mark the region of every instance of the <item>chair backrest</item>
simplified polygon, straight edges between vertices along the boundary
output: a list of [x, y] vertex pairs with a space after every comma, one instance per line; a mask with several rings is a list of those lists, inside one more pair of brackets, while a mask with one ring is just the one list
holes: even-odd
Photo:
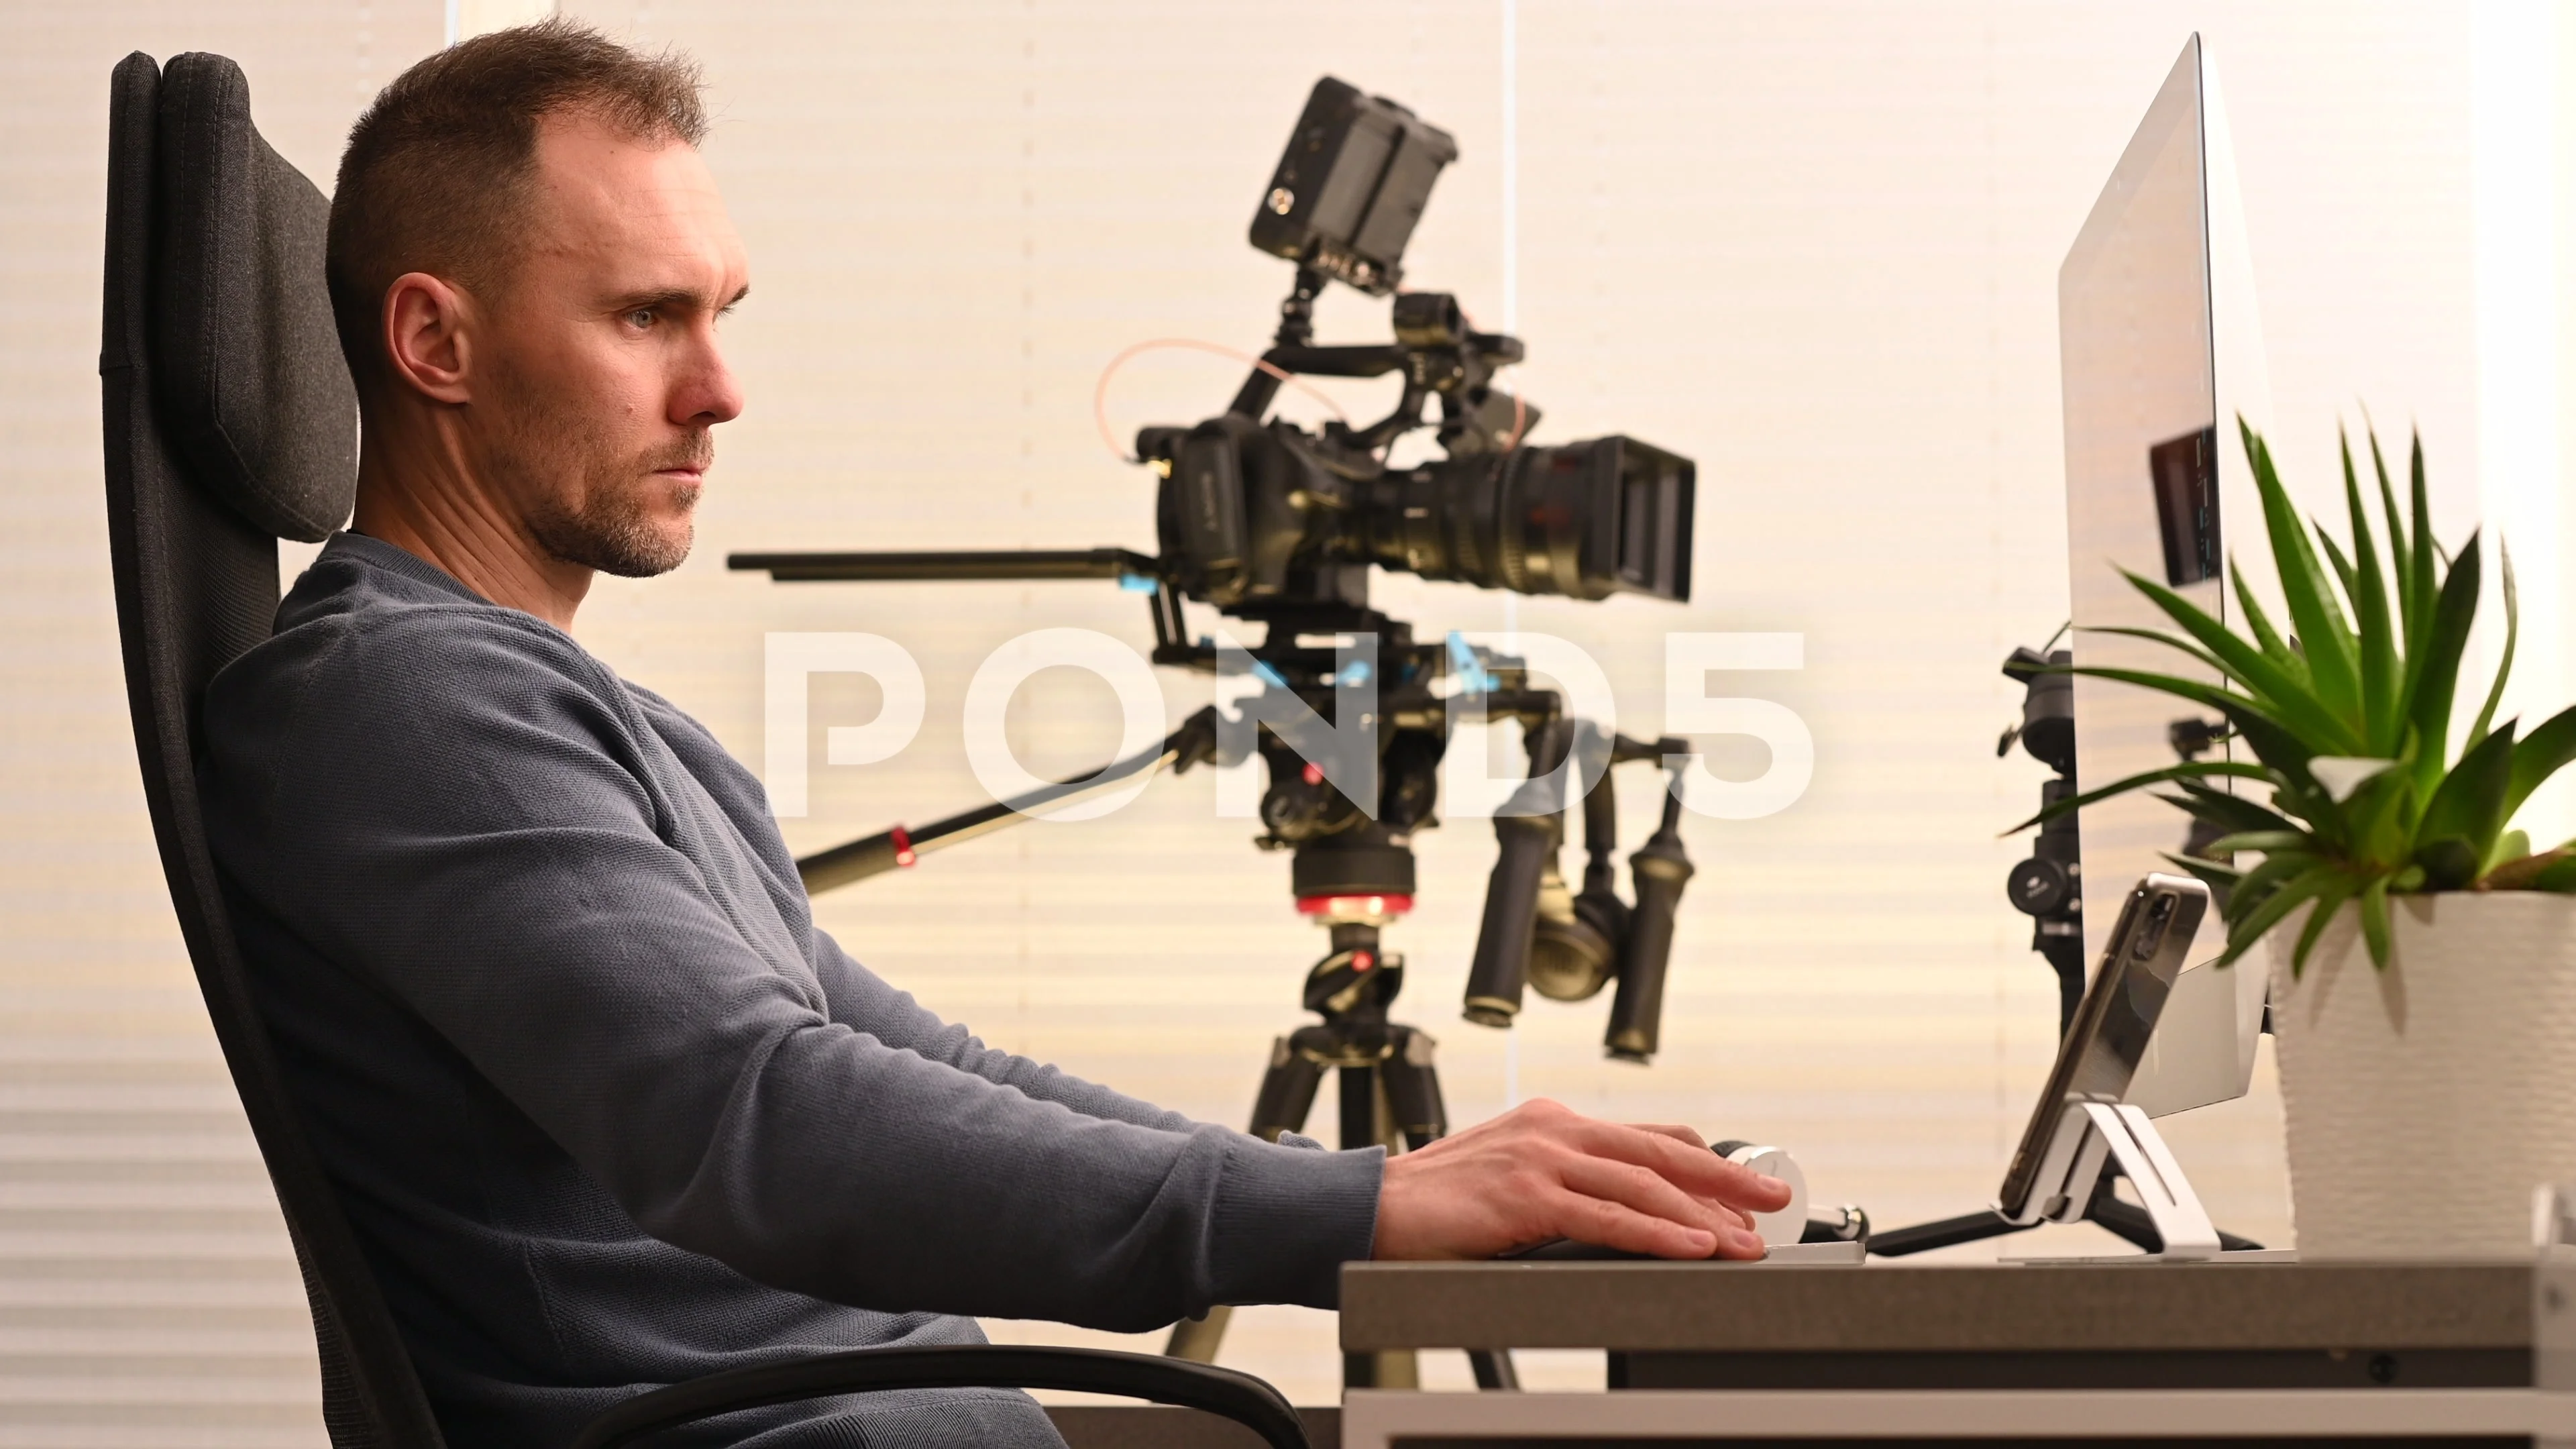
[[355, 480], [356, 399], [331, 326], [323, 264], [328, 202], [257, 135], [241, 69], [219, 55], [181, 54], [163, 71], [139, 52], [116, 66], [112, 81], [102, 355], [105, 473], [115, 593], [133, 726], [151, 819], [174, 906], [215, 1030], [275, 1188], [302, 1268], [320, 1351], [326, 1424], [335, 1449], [445, 1449], [407, 1353], [303, 1128], [252, 1000], [204, 831], [194, 766], [203, 691], [220, 668], [271, 634], [279, 596], [277, 538], [321, 539], [348, 515]]

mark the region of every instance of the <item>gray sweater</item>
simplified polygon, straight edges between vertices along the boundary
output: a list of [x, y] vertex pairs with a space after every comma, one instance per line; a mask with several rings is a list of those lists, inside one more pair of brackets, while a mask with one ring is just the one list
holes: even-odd
[[[297, 1097], [454, 1445], [556, 1446], [592, 1413], [647, 1388], [782, 1356], [863, 1345], [981, 1341], [971, 1313], [1143, 1331], [1223, 1302], [1334, 1303], [1339, 1262], [1369, 1254], [1382, 1156], [1277, 1145], [1184, 1118], [983, 1044], [869, 973], [817, 928], [758, 784], [700, 725], [531, 615], [493, 605], [403, 549], [342, 533], [281, 604], [276, 635], [218, 676], [205, 703], [203, 776], [208, 822], [258, 996]], [[789, 1446], [1055, 1443], [1028, 1399], [1000, 1392], [863, 1395], [736, 1416], [687, 1442]]]

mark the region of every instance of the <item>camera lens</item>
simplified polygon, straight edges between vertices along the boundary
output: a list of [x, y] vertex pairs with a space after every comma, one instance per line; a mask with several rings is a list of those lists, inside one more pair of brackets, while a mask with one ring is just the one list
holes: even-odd
[[1188, 428], [1148, 428], [1138, 435], [1139, 454], [1165, 465], [1157, 512], [1158, 534], [1175, 583], [1191, 597], [1223, 608], [1301, 595], [1337, 567], [1376, 565], [1425, 577], [1531, 594], [1594, 600], [1629, 592], [1680, 602], [1689, 600], [1695, 467], [1689, 459], [1618, 435], [1555, 446], [1459, 454], [1408, 469], [1363, 472], [1335, 466], [1315, 439], [1290, 426], [1231, 414]]
[[1388, 474], [1375, 485], [1353, 526], [1370, 561], [1419, 575], [1536, 595], [1551, 594], [1593, 600], [1628, 591], [1681, 602], [1688, 600], [1695, 467], [1689, 460], [1626, 437], [1613, 436], [1557, 446], [1518, 448], [1504, 455], [1470, 454]]

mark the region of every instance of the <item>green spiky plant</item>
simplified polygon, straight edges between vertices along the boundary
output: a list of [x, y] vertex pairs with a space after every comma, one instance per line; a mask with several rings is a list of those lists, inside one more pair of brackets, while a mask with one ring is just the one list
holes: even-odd
[[[2455, 760], [2449, 752], [2455, 690], [2480, 596], [2480, 542], [2475, 535], [2447, 559], [2432, 536], [2420, 435], [2411, 450], [2411, 519], [2402, 515], [2374, 429], [2368, 436], [2387, 540], [2385, 569], [2346, 438], [2342, 450], [2351, 552], [2316, 526], [2314, 543], [2283, 490], [2264, 439], [2239, 419], [2292, 632], [2286, 635], [2267, 616], [2231, 560], [2230, 574], [2249, 639], [2172, 591], [2133, 572], [2126, 577], [2182, 631], [2111, 628], [2090, 631], [2139, 637], [2178, 651], [2222, 676], [2218, 685], [2131, 669], [2076, 666], [2069, 671], [2157, 690], [2221, 713], [2255, 758], [2189, 762], [2133, 776], [2059, 802], [2016, 831], [2112, 796], [2167, 783], [2179, 791], [2158, 796], [2225, 833], [2207, 847], [2208, 858], [2167, 856], [2224, 895], [2228, 965], [2304, 904], [2312, 907], [2292, 955], [2294, 975], [2334, 915], [2354, 901], [2372, 962], [2384, 969], [2390, 952], [2389, 895], [2436, 891], [2521, 889], [2576, 893], [2576, 841], [2538, 854], [2510, 818], [2535, 789], [2576, 755], [2576, 707], [2517, 737], [2516, 721], [2493, 724], [2513, 656], [2518, 618], [2509, 553], [2501, 569], [2508, 631], [2501, 664]], [[2269, 786], [2269, 805], [2208, 783], [2227, 775]], [[2249, 869], [2229, 864], [2238, 852], [2261, 855]]]

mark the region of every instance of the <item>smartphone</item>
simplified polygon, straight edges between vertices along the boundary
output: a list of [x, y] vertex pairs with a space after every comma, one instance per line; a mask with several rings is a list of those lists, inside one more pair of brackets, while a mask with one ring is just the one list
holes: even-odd
[[2209, 889], [2197, 879], [2151, 872], [2130, 892], [2010, 1165], [1996, 1206], [2009, 1218], [2023, 1214], [2044, 1154], [2069, 1102], [2117, 1103], [2124, 1097], [2209, 904]]

